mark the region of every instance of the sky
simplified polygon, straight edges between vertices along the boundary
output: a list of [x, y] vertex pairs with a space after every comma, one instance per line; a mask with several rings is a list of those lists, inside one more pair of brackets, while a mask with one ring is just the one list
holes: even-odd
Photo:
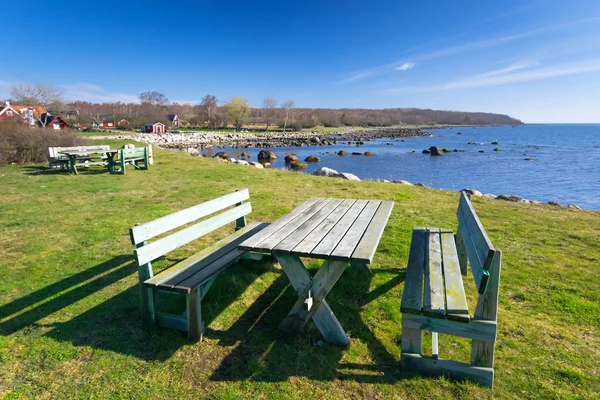
[[600, 0], [406, 1], [296, 1], [152, 1], [106, 0], [101, 2], [32, 0], [0, 13], [0, 99], [10, 98], [10, 86], [16, 83], [50, 83], [64, 92], [66, 100], [137, 102], [139, 93], [150, 90], [163, 93], [173, 102], [197, 104], [207, 94], [215, 95], [222, 103], [239, 94], [248, 99], [252, 107], [262, 107], [264, 96], [271, 95], [280, 103], [292, 99], [297, 107], [350, 108], [385, 108], [408, 107], [504, 113], [528, 123], [549, 122], [600, 123]]

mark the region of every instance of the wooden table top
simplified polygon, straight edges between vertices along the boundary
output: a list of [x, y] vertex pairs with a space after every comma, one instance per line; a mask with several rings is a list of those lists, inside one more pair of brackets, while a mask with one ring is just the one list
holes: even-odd
[[99, 154], [112, 153], [116, 153], [119, 151], [116, 149], [107, 149], [105, 150], [87, 150], [67, 151], [62, 151], [58, 152], [61, 154], [70, 155], [82, 155]]
[[367, 264], [371, 263], [380, 239], [393, 207], [393, 201], [367, 200], [327, 198], [311, 198], [294, 209], [239, 245], [241, 249], [252, 251], [275, 253], [285, 253], [298, 256], [356, 262]]

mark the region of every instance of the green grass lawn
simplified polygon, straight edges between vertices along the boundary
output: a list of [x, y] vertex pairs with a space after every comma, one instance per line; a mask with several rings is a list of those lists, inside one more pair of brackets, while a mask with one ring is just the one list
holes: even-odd
[[[103, 169], [83, 170], [78, 176], [48, 171], [45, 166], [0, 167], [0, 275], [0, 397], [13, 398], [270, 398], [341, 398], [599, 398], [600, 386], [600, 213], [478, 199], [473, 203], [494, 245], [503, 251], [494, 390], [441, 378], [428, 378], [402, 371], [399, 361], [401, 330], [400, 306], [412, 226], [456, 227], [457, 193], [378, 182], [353, 182], [275, 170], [261, 170], [154, 148], [155, 163], [148, 172], [128, 169], [126, 175], [110, 175]], [[272, 221], [313, 196], [395, 200], [395, 206], [372, 264], [373, 276], [361, 270], [348, 269], [326, 299], [351, 339], [348, 348], [316, 343], [322, 338], [312, 322], [297, 336], [287, 337], [277, 327], [297, 298], [277, 263], [242, 261], [222, 273], [202, 304], [207, 331], [203, 342], [191, 344], [183, 333], [163, 328], [148, 332], [141, 329], [137, 277], [128, 228], [243, 187], [249, 188], [253, 210], [248, 221]], [[471, 346], [467, 340], [440, 335], [440, 356], [467, 361]], [[172, 262], [233, 231], [232, 225], [168, 256]], [[470, 274], [466, 279], [471, 311], [476, 299]], [[168, 302], [172, 308], [182, 307], [182, 300], [176, 297]], [[115, 147], [125, 141], [105, 141]], [[155, 263], [155, 272], [168, 261]]]

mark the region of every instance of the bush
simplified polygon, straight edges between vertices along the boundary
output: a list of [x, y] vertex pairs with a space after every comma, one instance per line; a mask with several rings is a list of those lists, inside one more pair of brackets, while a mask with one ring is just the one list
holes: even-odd
[[302, 123], [300, 122], [293, 122], [290, 126], [292, 130], [292, 131], [297, 132], [301, 132], [302, 130]]
[[69, 130], [64, 130], [44, 129], [35, 127], [31, 129], [19, 121], [9, 120], [4, 121], [0, 121], [0, 166], [4, 166], [12, 163], [21, 164], [41, 163], [47, 161], [48, 147], [64, 147], [86, 145], [86, 141]]

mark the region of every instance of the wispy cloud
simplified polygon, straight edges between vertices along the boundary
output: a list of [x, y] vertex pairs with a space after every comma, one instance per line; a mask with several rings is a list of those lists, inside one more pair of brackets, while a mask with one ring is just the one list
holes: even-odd
[[395, 68], [395, 70], [400, 71], [406, 71], [415, 67], [416, 64], [413, 62], [407, 62]]
[[112, 102], [135, 103], [139, 101], [138, 96], [124, 93], [114, 92], [110, 92], [99, 86], [91, 83], [84, 82], [80, 82], [75, 84], [61, 86], [65, 93], [65, 98], [68, 100], [76, 100], [94, 102]]
[[540, 68], [531, 69], [526, 71], [519, 71], [527, 67], [515, 68], [519, 66], [508, 67], [503, 70], [492, 71], [467, 78], [458, 80], [450, 81], [440, 85], [427, 86], [423, 87], [403, 87], [387, 89], [383, 92], [388, 93], [442, 91], [461, 89], [486, 87], [540, 80], [564, 76], [600, 71], [600, 59], [594, 59], [575, 63], [569, 63]]
[[491, 71], [482, 74], [479, 76], [485, 77], [501, 75], [515, 71], [520, 70], [539, 65], [539, 62], [535, 61], [527, 62], [516, 63], [504, 68]]

